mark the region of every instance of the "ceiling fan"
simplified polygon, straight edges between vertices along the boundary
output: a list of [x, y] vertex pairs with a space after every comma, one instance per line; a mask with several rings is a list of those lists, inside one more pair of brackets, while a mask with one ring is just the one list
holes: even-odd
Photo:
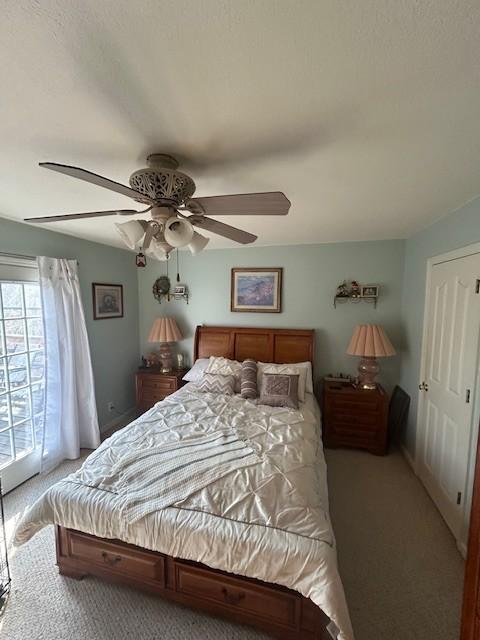
[[130, 187], [77, 167], [43, 161], [40, 166], [80, 179], [130, 197], [137, 202], [148, 205], [144, 210], [125, 209], [58, 215], [46, 217], [25, 218], [27, 222], [42, 223], [76, 219], [119, 215], [126, 216], [150, 212], [151, 220], [133, 220], [123, 223], [115, 223], [116, 228], [129, 249], [139, 249], [160, 260], [167, 260], [172, 249], [187, 246], [194, 255], [208, 245], [209, 239], [196, 232], [194, 227], [208, 231], [242, 244], [249, 244], [256, 240], [257, 236], [206, 216], [209, 215], [287, 215], [291, 203], [282, 192], [251, 193], [192, 198], [196, 187], [191, 177], [177, 170], [178, 164], [176, 159], [166, 154], [152, 154], [147, 157], [147, 167], [134, 172], [129, 179]]

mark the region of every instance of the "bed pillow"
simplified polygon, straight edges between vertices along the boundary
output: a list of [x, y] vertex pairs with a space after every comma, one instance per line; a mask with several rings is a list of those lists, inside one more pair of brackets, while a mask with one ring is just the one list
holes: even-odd
[[247, 359], [242, 363], [241, 374], [241, 397], [245, 399], [253, 399], [257, 397], [257, 364], [255, 360]]
[[222, 357], [211, 356], [208, 363], [205, 373], [225, 375], [232, 375], [235, 379], [235, 392], [240, 394], [241, 388], [241, 374], [242, 366], [240, 362]]
[[301, 402], [305, 402], [306, 381], [307, 369], [304, 367], [300, 367], [296, 364], [283, 364], [265, 363], [257, 362], [257, 381], [258, 389], [262, 389], [262, 380], [265, 373], [272, 374], [299, 375], [298, 386], [298, 398]]
[[182, 380], [189, 382], [198, 382], [202, 378], [207, 367], [209, 362], [209, 358], [203, 358], [201, 359], [197, 359], [191, 369], [183, 376]]
[[224, 395], [234, 395], [235, 391], [235, 380], [234, 376], [228, 375], [205, 373], [198, 383], [198, 391], [213, 393]]
[[262, 377], [262, 381], [260, 397], [257, 403], [275, 407], [286, 407], [298, 409], [298, 394], [299, 374], [284, 374], [264, 373]]

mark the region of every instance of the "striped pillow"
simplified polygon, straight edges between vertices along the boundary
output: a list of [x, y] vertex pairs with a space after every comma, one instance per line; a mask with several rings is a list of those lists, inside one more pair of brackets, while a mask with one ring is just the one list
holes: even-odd
[[257, 365], [255, 360], [249, 359], [242, 362], [241, 377], [241, 397], [245, 399], [253, 399], [257, 397]]
[[207, 392], [225, 395], [234, 395], [235, 380], [234, 376], [230, 375], [213, 374], [205, 373], [199, 382], [197, 387], [199, 391], [207, 393]]

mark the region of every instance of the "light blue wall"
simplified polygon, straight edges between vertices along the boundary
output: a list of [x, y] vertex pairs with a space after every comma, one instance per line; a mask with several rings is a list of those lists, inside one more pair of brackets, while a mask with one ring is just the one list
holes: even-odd
[[[100, 424], [104, 425], [114, 419], [116, 414], [107, 413], [107, 402], [112, 401], [121, 413], [134, 406], [134, 372], [139, 363], [138, 342], [138, 286], [134, 255], [129, 252], [42, 229], [13, 222], [0, 218], [0, 252], [9, 252], [27, 255], [46, 255], [52, 257], [65, 257], [79, 260], [80, 281], [94, 369], [97, 404]], [[124, 284], [124, 318], [93, 321], [91, 282], [100, 282]]]
[[[158, 346], [147, 344], [148, 332], [154, 318], [163, 314], [175, 316], [186, 339], [178, 347], [192, 359], [192, 340], [196, 324], [305, 328], [314, 328], [316, 332], [316, 377], [332, 371], [356, 372], [357, 359], [344, 354], [355, 324], [371, 322], [383, 324], [395, 346], [403, 340], [400, 316], [401, 292], [404, 261], [404, 241], [385, 241], [380, 242], [367, 242], [245, 248], [206, 251], [194, 257], [185, 251], [180, 252], [181, 280], [188, 285], [191, 295], [189, 304], [179, 301], [157, 303], [152, 294], [152, 285], [157, 277], [165, 273], [165, 264], [150, 260], [146, 268], [139, 270], [140, 344], [143, 354]], [[283, 312], [279, 314], [230, 313], [230, 279], [231, 267], [283, 267]], [[342, 280], [354, 278], [363, 283], [379, 283], [382, 290], [377, 309], [365, 302], [340, 304], [333, 309], [333, 297], [336, 287]], [[384, 359], [380, 378], [389, 388], [399, 380], [400, 357]], [[172, 286], [175, 282], [175, 260], [169, 266]]]
[[408, 427], [405, 440], [409, 453], [414, 457], [416, 437], [416, 419], [422, 342], [427, 260], [431, 257], [480, 241], [480, 197], [443, 219], [432, 226], [416, 234], [406, 241], [402, 307], [402, 316], [405, 332], [404, 353], [402, 359], [401, 384], [410, 395], [412, 400]]

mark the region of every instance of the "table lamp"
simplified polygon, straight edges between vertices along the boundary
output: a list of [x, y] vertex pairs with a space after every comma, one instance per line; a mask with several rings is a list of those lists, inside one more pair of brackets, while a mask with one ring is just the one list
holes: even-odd
[[378, 386], [374, 379], [378, 373], [380, 368], [376, 358], [396, 355], [396, 351], [391, 343], [382, 326], [378, 325], [367, 324], [357, 326], [354, 331], [347, 350], [347, 354], [361, 357], [358, 367], [359, 381], [359, 387], [363, 389], [370, 390], [374, 389]]
[[161, 317], [155, 319], [151, 328], [148, 338], [148, 342], [156, 342], [160, 343], [159, 351], [159, 355], [161, 362], [161, 373], [169, 373], [173, 367], [173, 358], [170, 343], [176, 342], [182, 339], [183, 337], [178, 327], [175, 319], [170, 317]]

